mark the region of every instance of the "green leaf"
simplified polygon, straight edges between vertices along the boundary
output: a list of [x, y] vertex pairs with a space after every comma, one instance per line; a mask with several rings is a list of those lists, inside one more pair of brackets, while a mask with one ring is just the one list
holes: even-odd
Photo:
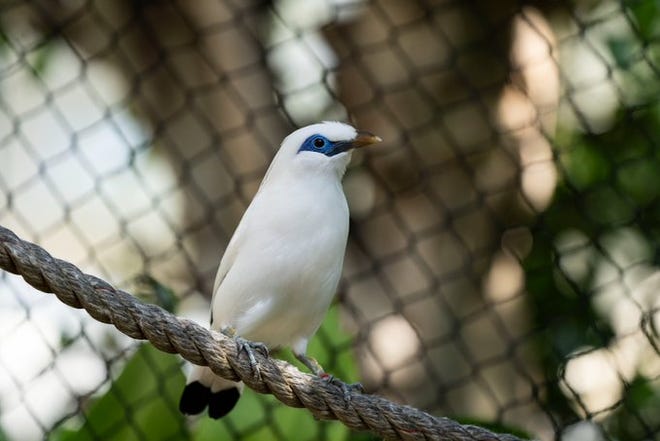
[[612, 38], [607, 41], [607, 44], [612, 54], [617, 65], [623, 69], [629, 69], [635, 60], [635, 58], [639, 56], [639, 45], [636, 40], [626, 37], [619, 38]]
[[179, 299], [173, 290], [159, 282], [158, 280], [149, 275], [145, 274], [138, 277], [136, 281], [138, 285], [136, 296], [146, 303], [154, 303], [161, 307], [169, 312], [175, 312]]
[[53, 58], [57, 47], [58, 39], [56, 38], [49, 38], [42, 41], [42, 43], [30, 52], [26, 56], [27, 65], [31, 68], [30, 71], [34, 77], [43, 77]]
[[340, 322], [340, 310], [339, 306], [333, 306], [328, 312], [321, 327], [309, 344], [308, 350], [308, 354], [316, 359], [326, 371], [334, 375], [345, 382], [354, 382], [359, 381], [358, 374], [358, 369], [354, 359], [352, 348], [353, 337], [344, 331]]
[[660, 194], [660, 173], [657, 172], [660, 170], [660, 163], [647, 159], [641, 159], [639, 160], [622, 164], [619, 169], [617, 175], [619, 183], [619, 187], [629, 196], [635, 200], [639, 205], [645, 205], [656, 199]]
[[[51, 433], [49, 437], [49, 441], [74, 441], [82, 438], [78, 438], [78, 431], [73, 429], [61, 427], [56, 429]], [[1, 441], [4, 441], [4, 439], [0, 438]]]
[[640, 1], [629, 2], [629, 8], [632, 13], [642, 38], [644, 41], [648, 41], [659, 35], [659, 29], [658, 18], [660, 18], [660, 6], [657, 0], [638, 0]]
[[635, 215], [634, 208], [631, 203], [618, 192], [609, 187], [601, 187], [584, 194], [584, 203], [585, 211], [588, 216], [595, 224], [599, 224], [608, 227], [612, 227], [622, 225], [632, 221]]
[[562, 158], [566, 166], [566, 172], [567, 178], [572, 185], [581, 190], [591, 187], [598, 183], [606, 182], [610, 175], [610, 164], [607, 158], [607, 152], [600, 148], [584, 142], [583, 144], [577, 146]]
[[214, 420], [205, 416], [199, 417], [199, 419], [192, 433], [191, 439], [194, 441], [206, 441], [229, 440], [235, 438], [229, 429], [225, 419], [218, 420]]
[[184, 417], [178, 412], [177, 405], [179, 395], [184, 385], [184, 378], [181, 372], [178, 358], [159, 351], [149, 344], [142, 344], [125, 366], [121, 373], [105, 394], [93, 402], [90, 408], [83, 413], [84, 422], [78, 430], [63, 428], [57, 431], [52, 439], [59, 441], [83, 441], [99, 439], [110, 441], [143, 441], [187, 438], [187, 430]]
[[631, 441], [643, 439], [650, 439], [651, 432], [655, 433], [660, 426], [660, 390], [660, 382], [658, 378], [650, 379], [638, 374], [626, 389], [623, 397], [624, 405], [618, 407], [607, 419], [604, 424], [613, 438], [623, 441]]
[[243, 394], [237, 405], [226, 418], [220, 421], [225, 422], [226, 419], [229, 424], [245, 436], [244, 441], [251, 439], [245, 435], [252, 432], [257, 428], [269, 424], [267, 411], [266, 409], [269, 405], [277, 402], [275, 398], [269, 395], [265, 396], [260, 395], [253, 391], [249, 390], [244, 390]]

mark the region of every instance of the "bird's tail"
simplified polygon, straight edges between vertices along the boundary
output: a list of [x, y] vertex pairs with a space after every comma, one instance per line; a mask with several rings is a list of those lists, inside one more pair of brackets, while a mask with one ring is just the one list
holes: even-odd
[[243, 383], [238, 383], [216, 376], [208, 367], [204, 367], [193, 365], [179, 403], [179, 410], [185, 414], [192, 415], [201, 413], [208, 405], [208, 415], [212, 418], [217, 419], [222, 417], [232, 410], [240, 397], [243, 387]]

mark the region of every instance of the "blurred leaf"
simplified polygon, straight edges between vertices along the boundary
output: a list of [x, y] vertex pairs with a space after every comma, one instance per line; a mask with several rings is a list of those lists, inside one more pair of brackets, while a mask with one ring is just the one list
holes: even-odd
[[8, 40], [4, 31], [0, 25], [0, 56], [4, 56], [6, 51], [9, 49], [8, 42]]
[[626, 389], [622, 405], [608, 418], [605, 424], [608, 428], [608, 432], [620, 441], [635, 441], [643, 439], [654, 439], [654, 435], [660, 431], [660, 378], [652, 380], [638, 375]]
[[62, 350], [70, 346], [75, 343], [80, 336], [78, 335], [72, 335], [70, 332], [63, 330], [60, 333], [60, 346], [61, 350]]
[[179, 299], [172, 289], [164, 285], [150, 275], [145, 274], [137, 277], [138, 288], [136, 296], [142, 300], [149, 303], [154, 303], [163, 308], [169, 312], [175, 312]]
[[632, 13], [636, 23], [640, 35], [644, 41], [648, 41], [660, 35], [660, 24], [658, 20], [660, 17], [660, 3], [656, 0], [634, 0], [626, 2], [626, 5]]
[[[273, 425], [280, 433], [284, 434], [284, 439], [292, 439], [301, 438], [301, 433], [312, 439], [324, 438], [319, 433], [322, 425], [333, 424], [339, 424], [341, 423], [324, 422], [318, 421], [308, 412], [279, 405], [274, 407], [272, 412], [273, 418]], [[346, 439], [349, 430], [344, 430], [340, 437], [334, 439], [341, 440]]]
[[[632, 229], [651, 246], [660, 242], [660, 148], [660, 105], [643, 105], [635, 108], [619, 110], [613, 125], [606, 132], [581, 134], [561, 132], [561, 163], [564, 169], [564, 180], [558, 185], [550, 206], [538, 217], [536, 225], [532, 227], [533, 245], [531, 252], [523, 262], [534, 327], [540, 331], [533, 337], [537, 365], [544, 374], [546, 386], [540, 395], [544, 406], [561, 425], [568, 424], [578, 418], [570, 400], [557, 385], [559, 381], [558, 375], [570, 354], [581, 348], [599, 348], [608, 346], [614, 336], [610, 316], [595, 308], [593, 300], [595, 273], [601, 262], [608, 259], [602, 250], [604, 238], [622, 228]], [[583, 270], [579, 272], [565, 272], [562, 261], [569, 251], [562, 251], [556, 241], [567, 231], [577, 231], [596, 252], [584, 256], [589, 261], [580, 260]], [[627, 42], [620, 42], [611, 47], [621, 64], [626, 62]], [[630, 397], [649, 396], [645, 389], [634, 385], [629, 392]], [[655, 260], [660, 264], [660, 249], [655, 254]], [[656, 89], [645, 84], [647, 91]], [[639, 436], [642, 432], [630, 429]], [[637, 404], [625, 406], [634, 409]], [[625, 421], [635, 419], [629, 415]], [[656, 26], [646, 22], [644, 26]], [[634, 439], [627, 436], [622, 439]]]
[[602, 148], [585, 143], [577, 145], [569, 154], [562, 156], [566, 163], [566, 177], [571, 184], [581, 190], [594, 186], [597, 183], [606, 182], [610, 174], [610, 164]]
[[622, 164], [617, 172], [618, 182], [620, 187], [624, 193], [628, 195], [641, 205], [646, 205], [652, 201], [660, 195], [660, 163], [648, 160], [638, 160], [633, 162]]
[[54, 50], [54, 45], [48, 42], [37, 49], [34, 54], [31, 61], [33, 71], [36, 75], [43, 76], [45, 71], [53, 57], [52, 57]]
[[353, 337], [344, 331], [340, 322], [340, 307], [336, 305], [329, 310], [321, 327], [309, 344], [308, 354], [316, 358], [326, 371], [334, 375], [345, 382], [354, 382], [359, 381], [358, 374], [358, 369], [354, 359], [354, 354], [352, 348]]
[[78, 431], [73, 429], [60, 427], [51, 432], [49, 437], [49, 441], [75, 441], [79, 439], [85, 439], [78, 436]]
[[242, 396], [235, 408], [224, 419], [220, 420], [223, 424], [227, 422], [236, 430], [243, 435], [240, 437], [246, 441], [252, 439], [246, 435], [264, 425], [268, 417], [266, 409], [269, 405], [277, 405], [277, 400], [270, 395], [261, 395], [248, 389], [244, 389]]
[[229, 440], [235, 438], [230, 431], [228, 431], [226, 422], [224, 419], [218, 420], [214, 420], [205, 416], [201, 416], [192, 432], [191, 440], [196, 441], [206, 441]]
[[585, 208], [584, 213], [593, 221], [594, 225], [601, 225], [610, 228], [620, 226], [633, 220], [635, 213], [635, 207], [619, 192], [609, 186], [598, 188], [584, 194], [584, 199], [583, 204]]
[[[558, 421], [567, 423], [577, 418], [573, 407], [558, 385], [558, 374], [567, 356], [580, 347], [600, 347], [608, 344], [613, 335], [610, 325], [594, 309], [590, 296], [594, 270], [588, 270], [581, 280], [571, 280], [556, 263], [562, 259], [555, 242], [562, 232], [569, 230], [578, 231], [591, 240], [595, 231], [600, 231], [602, 223], [585, 209], [585, 199], [587, 192], [579, 192], [560, 183], [551, 205], [539, 218], [540, 227], [535, 230], [532, 250], [523, 263], [532, 318], [535, 328], [540, 331], [533, 337], [534, 353], [538, 360], [537, 365], [544, 374], [546, 386], [541, 394], [544, 405]], [[609, 207], [599, 207], [603, 200], [596, 199], [592, 204], [606, 213]], [[590, 178], [582, 182], [596, 182]], [[588, 263], [590, 269], [595, 263]], [[594, 189], [588, 193], [597, 193]]]
[[[359, 381], [358, 374], [358, 369], [355, 363], [352, 348], [353, 337], [345, 332], [342, 328], [340, 322], [339, 306], [336, 305], [330, 308], [320, 328], [310, 342], [306, 354], [316, 359], [327, 372], [348, 383]], [[297, 366], [304, 372], [308, 372], [307, 368], [296, 359], [289, 350], [276, 354], [281, 358]]]
[[624, 37], [622, 38], [613, 38], [608, 40], [607, 43], [617, 65], [623, 69], [629, 69], [632, 63], [639, 55], [637, 51], [639, 46], [636, 40], [628, 37]]
[[57, 48], [58, 40], [55, 36], [50, 36], [50, 37], [43, 39], [39, 45], [26, 54], [26, 65], [30, 68], [29, 70], [33, 77], [43, 77], [51, 62], [55, 54]]
[[58, 441], [83, 441], [101, 439], [108, 441], [126, 441], [139, 440], [143, 441], [187, 438], [187, 430], [184, 417], [178, 412], [177, 404], [184, 382], [177, 357], [159, 351], [149, 344], [142, 344], [125, 366], [121, 373], [105, 394], [93, 402], [90, 408], [84, 412], [84, 423], [80, 429], [74, 431], [69, 428], [60, 428], [52, 439]]
[[335, 421], [320, 421], [315, 419], [312, 414], [304, 409], [288, 407], [270, 395], [261, 395], [246, 389], [236, 408], [226, 417], [217, 421], [205, 417], [201, 417], [192, 438], [196, 441], [214, 441], [218, 439], [235, 439], [239, 438], [243, 441], [276, 441], [284, 439], [299, 440], [310, 440], [323, 439], [329, 441], [343, 441], [349, 439], [351, 431], [342, 424]]

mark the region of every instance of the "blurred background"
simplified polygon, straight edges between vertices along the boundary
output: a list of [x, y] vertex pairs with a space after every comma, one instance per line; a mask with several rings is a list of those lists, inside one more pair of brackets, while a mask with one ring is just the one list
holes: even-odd
[[[660, 440], [660, 5], [656, 0], [552, 1], [496, 0], [248, 0], [0, 0], [0, 224], [66, 260], [143, 298], [206, 325], [212, 280], [224, 248], [283, 137], [296, 127], [320, 120], [346, 120], [385, 139], [381, 146], [355, 155], [344, 182], [351, 211], [351, 234], [338, 299], [308, 351], [341, 379], [363, 382], [368, 390], [439, 415], [543, 440]], [[185, 419], [175, 409], [184, 380], [181, 359], [133, 341], [3, 272], [0, 276], [0, 440], [370, 440], [334, 422], [317, 422], [303, 410], [285, 408], [271, 397], [247, 391], [235, 411], [223, 420]]]

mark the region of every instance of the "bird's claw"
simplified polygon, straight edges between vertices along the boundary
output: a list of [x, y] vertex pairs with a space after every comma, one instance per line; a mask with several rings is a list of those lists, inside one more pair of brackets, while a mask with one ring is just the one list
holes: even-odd
[[246, 353], [252, 370], [257, 378], [261, 378], [260, 369], [253, 351], [258, 351], [265, 357], [269, 357], [269, 349], [263, 342], [254, 342], [243, 338], [237, 335], [234, 328], [224, 328], [221, 332], [228, 337], [233, 338], [237, 345], [239, 354], [242, 351]]
[[318, 376], [329, 383], [339, 387], [342, 391], [344, 399], [347, 402], [352, 400], [352, 396], [355, 392], [360, 394], [365, 393], [365, 388], [360, 382], [356, 383], [348, 384], [338, 379], [332, 375], [325, 372], [323, 372]]
[[267, 357], [269, 355], [268, 350], [265, 344], [258, 342], [254, 342], [250, 341], [238, 336], [235, 336], [234, 339], [237, 343], [239, 352], [244, 351], [247, 355], [249, 360], [250, 366], [255, 373], [256, 378], [261, 378], [260, 369], [253, 351], [259, 351], [263, 355]]
[[294, 352], [295, 357], [309, 368], [313, 374], [325, 381], [339, 387], [342, 391], [345, 402], [351, 401], [353, 393], [364, 393], [365, 390], [361, 383], [347, 384], [324, 371], [321, 365], [314, 358], [306, 356], [304, 353], [298, 353]]

